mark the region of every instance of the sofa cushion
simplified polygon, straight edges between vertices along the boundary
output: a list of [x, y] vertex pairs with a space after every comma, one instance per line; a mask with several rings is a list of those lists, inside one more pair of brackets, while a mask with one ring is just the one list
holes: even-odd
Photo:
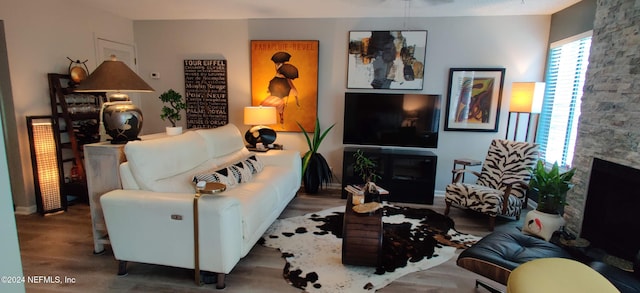
[[206, 151], [209, 158], [215, 158], [225, 156], [244, 148], [244, 142], [241, 134], [236, 125], [230, 124], [210, 129], [201, 129], [194, 131], [197, 133], [206, 141]]
[[[161, 192], [182, 192], [188, 190], [193, 190], [190, 180], [197, 169], [204, 167], [202, 165], [207, 162], [207, 147], [203, 138], [195, 132], [189, 131], [180, 135], [150, 140], [140, 141], [133, 141], [126, 144], [124, 150], [132, 174], [141, 189], [145, 190]], [[215, 165], [209, 165], [209, 168]]]

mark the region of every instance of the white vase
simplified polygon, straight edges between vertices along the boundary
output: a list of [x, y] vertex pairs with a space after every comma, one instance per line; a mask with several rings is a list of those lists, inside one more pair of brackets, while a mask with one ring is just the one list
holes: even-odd
[[522, 228], [523, 233], [536, 236], [544, 239], [548, 242], [554, 232], [559, 230], [565, 224], [565, 220], [561, 215], [557, 214], [552, 214], [541, 212], [537, 210], [533, 210], [528, 212], [525, 218], [523, 229]]
[[178, 135], [182, 133], [182, 127], [166, 127], [166, 131], [167, 135], [171, 136], [176, 135]]

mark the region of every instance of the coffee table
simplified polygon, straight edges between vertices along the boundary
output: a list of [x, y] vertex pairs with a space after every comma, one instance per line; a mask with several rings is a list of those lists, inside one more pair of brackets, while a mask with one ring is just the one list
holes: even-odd
[[347, 199], [346, 208], [344, 216], [343, 229], [342, 262], [343, 264], [363, 266], [378, 266], [380, 263], [383, 235], [383, 226], [382, 219], [383, 209], [381, 208], [374, 212], [365, 214], [360, 214], [353, 211], [352, 195], [350, 193]]

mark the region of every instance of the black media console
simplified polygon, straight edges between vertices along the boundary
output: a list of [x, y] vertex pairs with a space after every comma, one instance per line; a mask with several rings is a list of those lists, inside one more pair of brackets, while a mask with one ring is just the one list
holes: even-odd
[[354, 172], [353, 167], [354, 159], [353, 155], [359, 148], [363, 154], [377, 163], [377, 174], [382, 177], [376, 181], [376, 184], [389, 191], [390, 195], [385, 198], [388, 202], [399, 202], [429, 204], [433, 204], [434, 199], [435, 177], [436, 173], [437, 157], [433, 152], [422, 150], [398, 149], [371, 147], [345, 147], [343, 153], [342, 186], [342, 198], [347, 198], [347, 193], [344, 189], [347, 185], [354, 184], [363, 184], [362, 179]]

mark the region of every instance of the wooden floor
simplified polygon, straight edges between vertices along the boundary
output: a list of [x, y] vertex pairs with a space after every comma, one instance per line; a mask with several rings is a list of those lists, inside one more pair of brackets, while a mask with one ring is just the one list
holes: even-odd
[[[93, 249], [89, 206], [82, 204], [69, 206], [67, 213], [43, 217], [39, 215], [16, 216], [24, 276], [60, 277], [62, 283], [67, 279], [67, 284], [26, 284], [27, 292], [189, 292], [216, 291], [215, 285], [196, 286], [193, 281], [193, 270], [135, 263], [129, 263], [127, 276], [120, 277], [116, 275], [118, 265], [108, 245], [105, 253], [101, 255], [93, 255]], [[301, 291], [287, 284], [282, 277], [282, 270], [285, 263], [277, 250], [256, 245], [246, 257], [242, 259], [226, 279], [227, 288], [220, 292], [299, 292]], [[428, 270], [409, 274], [395, 281], [377, 292], [476, 292], [474, 287], [476, 278], [484, 280], [504, 291], [504, 286], [493, 282], [476, 274], [456, 266], [455, 257], [447, 262]], [[297, 216], [345, 204], [336, 190], [326, 190], [317, 195], [300, 194], [293, 200], [282, 214], [281, 218]], [[487, 235], [487, 218], [464, 210], [454, 208], [449, 215], [455, 220], [457, 230], [479, 236]], [[517, 229], [521, 223], [504, 219], [498, 219], [496, 230]], [[441, 213], [444, 211], [444, 199], [437, 196], [433, 206], [425, 206]], [[478, 292], [488, 292], [479, 288]]]

